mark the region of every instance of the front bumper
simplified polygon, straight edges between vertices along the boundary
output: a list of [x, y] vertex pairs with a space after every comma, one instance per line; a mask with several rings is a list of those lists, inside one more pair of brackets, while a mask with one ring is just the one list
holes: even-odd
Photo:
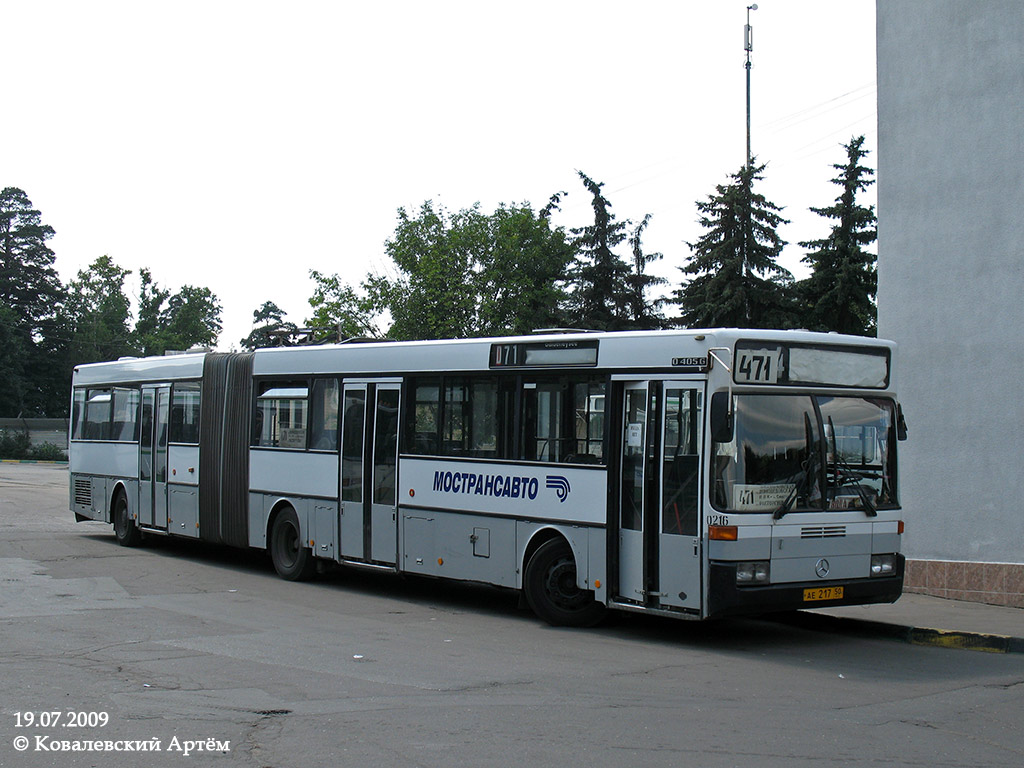
[[[791, 610], [877, 603], [893, 603], [902, 595], [906, 557], [897, 554], [895, 574], [891, 576], [857, 579], [748, 586], [738, 587], [736, 583], [736, 564], [729, 562], [711, 562], [710, 567], [707, 618], [753, 615]], [[806, 602], [802, 599], [804, 589], [823, 586], [843, 586], [844, 598], [836, 600]]]

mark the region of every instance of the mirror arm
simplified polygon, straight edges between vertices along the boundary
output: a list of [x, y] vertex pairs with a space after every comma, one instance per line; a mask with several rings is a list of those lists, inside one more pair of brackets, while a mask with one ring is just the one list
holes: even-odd
[[730, 432], [734, 425], [734, 401], [732, 385], [732, 367], [716, 354], [716, 352], [723, 352], [727, 354], [731, 364], [732, 358], [732, 350], [728, 347], [715, 347], [708, 350], [709, 356], [720, 364], [729, 373], [727, 422]]

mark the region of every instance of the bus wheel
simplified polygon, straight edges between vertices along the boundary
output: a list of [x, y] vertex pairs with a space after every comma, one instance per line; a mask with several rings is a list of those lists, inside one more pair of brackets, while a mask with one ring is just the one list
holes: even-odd
[[296, 581], [306, 580], [311, 577], [315, 570], [315, 563], [310, 549], [304, 546], [304, 542], [300, 536], [300, 527], [295, 511], [288, 507], [277, 516], [272, 527], [270, 542], [270, 551], [273, 564], [278, 575], [287, 580]]
[[592, 591], [582, 590], [577, 586], [575, 561], [569, 545], [562, 539], [556, 538], [542, 544], [534, 553], [527, 564], [524, 579], [524, 591], [526, 599], [531, 608], [542, 620], [556, 626], [588, 627], [597, 624], [605, 615], [605, 607], [596, 601]]
[[129, 515], [127, 499], [123, 492], [119, 491], [115, 497], [113, 509], [113, 528], [116, 540], [121, 546], [130, 547], [138, 546], [143, 538], [141, 532]]

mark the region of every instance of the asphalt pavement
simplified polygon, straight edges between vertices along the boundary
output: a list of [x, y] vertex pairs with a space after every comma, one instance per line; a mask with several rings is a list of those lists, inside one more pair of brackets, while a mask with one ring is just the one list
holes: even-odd
[[[886, 637], [916, 644], [1001, 653], [1024, 653], [1024, 609], [955, 600], [905, 592], [896, 603], [811, 609], [778, 616], [780, 621], [826, 631], [838, 629], [870, 636]], [[22, 462], [3, 462], [14, 464]]]

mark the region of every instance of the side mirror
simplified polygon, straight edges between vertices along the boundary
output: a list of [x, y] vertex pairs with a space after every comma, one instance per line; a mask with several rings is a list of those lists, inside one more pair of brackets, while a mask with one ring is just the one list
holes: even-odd
[[711, 402], [711, 436], [713, 441], [720, 443], [727, 443], [732, 441], [733, 437], [734, 422], [730, 392], [717, 392], [712, 395]]
[[897, 417], [896, 422], [897, 440], [902, 441], [907, 440], [908, 436], [908, 430], [903, 411], [902, 406], [897, 403]]

